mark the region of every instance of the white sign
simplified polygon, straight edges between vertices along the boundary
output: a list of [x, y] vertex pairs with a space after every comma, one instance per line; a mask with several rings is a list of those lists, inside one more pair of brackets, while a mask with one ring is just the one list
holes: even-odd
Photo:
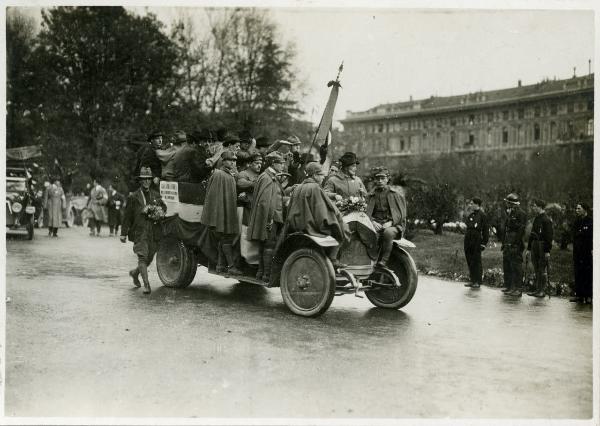
[[178, 189], [178, 182], [160, 181], [160, 192], [162, 199], [166, 202], [179, 202]]

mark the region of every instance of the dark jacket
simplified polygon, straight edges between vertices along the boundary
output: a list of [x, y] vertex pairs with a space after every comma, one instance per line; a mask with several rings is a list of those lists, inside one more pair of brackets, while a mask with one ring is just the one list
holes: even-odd
[[479, 245], [486, 245], [489, 240], [489, 228], [488, 224], [487, 217], [481, 210], [476, 210], [467, 216], [466, 221], [466, 225], [465, 240], [468, 240]]
[[185, 143], [175, 154], [173, 158], [173, 166], [174, 180], [181, 182], [199, 182], [207, 176], [210, 172], [211, 168], [205, 163], [206, 157], [204, 157], [198, 149], [193, 146]]
[[543, 244], [544, 253], [549, 253], [552, 247], [553, 235], [553, 227], [551, 219], [543, 212], [535, 217], [533, 223], [528, 242], [527, 249], [530, 250], [532, 249], [532, 245], [534, 241], [541, 241]]
[[576, 219], [573, 225], [572, 231], [573, 235], [573, 258], [586, 257], [590, 257], [591, 260], [593, 245], [593, 222], [591, 216], [584, 216], [586, 217]]
[[150, 167], [152, 171], [154, 177], [158, 177], [162, 176], [162, 165], [152, 145], [148, 144], [143, 146], [138, 150], [136, 158], [137, 158], [133, 176], [139, 176], [139, 174], [141, 167]]
[[513, 207], [510, 213], [507, 212], [507, 215], [504, 222], [502, 237], [501, 239], [502, 243], [502, 249], [510, 247], [519, 249], [522, 252], [524, 248], [524, 242], [523, 242], [527, 220], [527, 216], [524, 211], [517, 207]]
[[[389, 186], [384, 190], [387, 194], [387, 199], [392, 219], [392, 226], [400, 226], [404, 231], [406, 228], [407, 204], [403, 192], [399, 189]], [[374, 197], [376, 189], [373, 189], [368, 195], [367, 211], [368, 216], [372, 219], [375, 205], [375, 197]]]
[[129, 241], [137, 242], [143, 234], [148, 221], [147, 220], [142, 213], [143, 210], [146, 205], [151, 203], [163, 206], [166, 211], [166, 206], [162, 200], [159, 192], [151, 188], [150, 189], [147, 197], [144, 197], [141, 187], [137, 190], [129, 195], [121, 229], [121, 236], [128, 236]]

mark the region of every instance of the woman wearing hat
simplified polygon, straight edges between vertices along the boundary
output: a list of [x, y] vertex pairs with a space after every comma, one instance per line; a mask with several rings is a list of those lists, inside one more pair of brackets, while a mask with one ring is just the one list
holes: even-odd
[[120, 241], [125, 244], [128, 239], [134, 243], [133, 250], [138, 258], [138, 266], [129, 272], [135, 286], [140, 287], [139, 275], [141, 275], [144, 283], [144, 294], [149, 294], [151, 291], [147, 269], [151, 263], [158, 249], [160, 237], [160, 228], [144, 215], [144, 208], [149, 205], [153, 205], [161, 207], [166, 212], [166, 206], [162, 200], [159, 192], [151, 187], [153, 176], [151, 169], [148, 167], [142, 167], [138, 179], [140, 182], [140, 187], [128, 197], [126, 208], [121, 229]]
[[361, 179], [356, 174], [357, 166], [359, 162], [356, 156], [353, 152], [346, 152], [339, 160], [341, 167], [340, 171], [334, 174], [329, 176], [324, 186], [324, 190], [328, 196], [332, 199], [340, 200], [344, 198], [355, 197], [366, 197], [367, 191]]

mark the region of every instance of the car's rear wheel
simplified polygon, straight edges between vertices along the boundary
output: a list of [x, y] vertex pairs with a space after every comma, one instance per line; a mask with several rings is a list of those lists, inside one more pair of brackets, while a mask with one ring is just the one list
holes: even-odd
[[[368, 279], [375, 282], [374, 289], [365, 292], [366, 296], [375, 306], [384, 308], [395, 309], [401, 308], [410, 302], [416, 291], [418, 278], [416, 266], [413, 260], [408, 253], [395, 248], [387, 264], [389, 271], [382, 268], [376, 268]], [[389, 273], [391, 272], [396, 275], [401, 287], [394, 287], [395, 278]]]
[[335, 273], [331, 261], [318, 250], [307, 248], [302, 248], [290, 254], [285, 261], [282, 268], [280, 286], [283, 299], [287, 307], [295, 314], [307, 317], [315, 317], [325, 312], [331, 304], [335, 293]]
[[194, 279], [198, 265], [195, 253], [191, 248], [186, 247], [182, 241], [174, 238], [163, 238], [160, 243], [156, 257], [157, 271], [162, 284], [168, 287], [183, 288], [187, 287]]

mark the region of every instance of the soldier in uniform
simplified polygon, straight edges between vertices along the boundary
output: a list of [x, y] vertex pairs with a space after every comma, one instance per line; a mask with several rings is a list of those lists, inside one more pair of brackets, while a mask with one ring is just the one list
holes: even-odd
[[135, 286], [140, 287], [139, 275], [141, 275], [144, 283], [144, 294], [149, 294], [151, 291], [148, 275], [147, 268], [151, 263], [158, 249], [160, 237], [160, 225], [154, 223], [144, 215], [144, 208], [149, 205], [155, 205], [166, 211], [166, 206], [162, 200], [159, 192], [151, 187], [153, 176], [151, 169], [143, 166], [138, 177], [141, 184], [138, 190], [129, 195], [122, 225], [120, 239], [121, 243], [126, 243], [127, 239], [134, 243], [133, 250], [138, 258], [138, 266], [129, 272]]
[[522, 293], [523, 265], [523, 258], [524, 244], [523, 240], [527, 221], [527, 217], [525, 212], [519, 208], [520, 203], [518, 194], [510, 193], [504, 200], [506, 208], [506, 218], [504, 223], [501, 241], [502, 241], [504, 284], [505, 288], [501, 291], [508, 295], [521, 297]]
[[252, 202], [254, 197], [254, 190], [255, 184], [259, 177], [263, 162], [260, 153], [255, 153], [250, 155], [249, 160], [249, 166], [238, 174], [237, 179], [237, 183], [238, 203], [244, 207], [242, 221], [243, 225], [247, 226], [251, 211]]
[[329, 176], [324, 186], [324, 190], [330, 199], [339, 200], [351, 197], [366, 197], [367, 191], [361, 179], [356, 175], [357, 165], [360, 164], [354, 152], [346, 152], [340, 159], [341, 171]]
[[142, 167], [149, 167], [152, 171], [154, 177], [152, 182], [156, 190], [158, 187], [162, 173], [162, 165], [155, 151], [162, 148], [163, 142], [163, 136], [162, 132], [154, 132], [149, 134], [147, 139], [148, 143], [138, 150], [136, 158], [137, 158], [133, 176], [138, 176]]
[[574, 282], [573, 295], [569, 300], [573, 302], [584, 303], [588, 302], [592, 303], [593, 292], [592, 269], [593, 259], [592, 255], [593, 245], [593, 224], [589, 205], [579, 202], [576, 206], [575, 213], [577, 217], [573, 225], [573, 253], [574, 275]]
[[527, 254], [531, 260], [535, 271], [536, 283], [536, 290], [532, 292], [526, 293], [530, 296], [533, 296], [541, 298], [545, 297], [545, 291], [548, 278], [547, 270], [553, 238], [553, 227], [551, 219], [546, 215], [545, 210], [546, 205], [545, 201], [538, 199], [534, 199], [531, 206], [531, 209], [535, 215], [528, 241]]
[[375, 167], [374, 172], [375, 188], [368, 194], [367, 213], [376, 231], [379, 235], [380, 243], [380, 252], [378, 265], [386, 267], [393, 248], [393, 240], [401, 238], [403, 232], [406, 227], [406, 214], [407, 210], [406, 201], [404, 195], [400, 190], [389, 185], [389, 171], [383, 167]]
[[233, 244], [236, 237], [240, 232], [237, 211], [236, 177], [237, 173], [235, 166], [237, 158], [231, 150], [225, 150], [221, 156], [222, 167], [214, 170], [207, 184], [205, 201], [200, 222], [214, 232], [218, 238], [217, 253], [218, 257], [216, 268], [216, 273], [226, 273], [239, 276], [241, 272], [235, 265]]
[[465, 284], [466, 287], [479, 288], [482, 282], [482, 265], [481, 254], [488, 242], [489, 238], [489, 228], [486, 215], [482, 212], [481, 207], [482, 201], [479, 197], [475, 197], [469, 201], [468, 207], [471, 211], [466, 220], [466, 229], [464, 241], [464, 251], [469, 270], [470, 278], [470, 282]]
[[283, 188], [277, 177], [284, 167], [284, 160], [280, 153], [276, 151], [268, 154], [266, 158], [267, 168], [260, 176], [256, 182], [254, 190], [254, 198], [252, 204], [251, 213], [248, 221], [247, 240], [259, 242], [259, 265], [256, 277], [266, 282], [270, 281], [272, 257], [277, 238], [283, 226], [284, 221], [283, 210], [283, 203], [284, 195]]

